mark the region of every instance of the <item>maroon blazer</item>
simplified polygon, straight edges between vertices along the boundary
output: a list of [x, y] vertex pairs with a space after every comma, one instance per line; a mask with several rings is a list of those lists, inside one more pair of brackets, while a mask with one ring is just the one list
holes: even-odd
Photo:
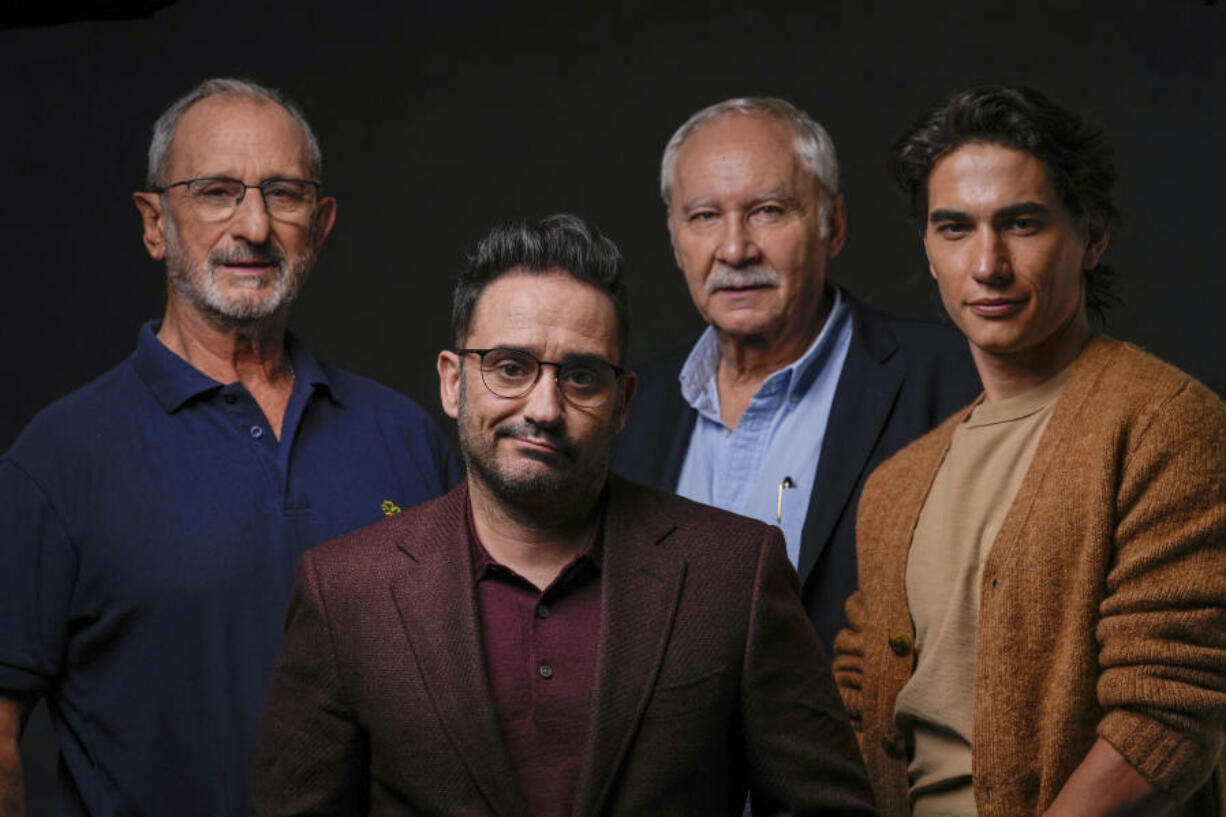
[[[778, 529], [613, 477], [606, 520], [599, 648], [587, 747], [577, 787], [574, 815], [739, 815], [750, 790], [757, 814], [873, 815], [870, 792], [853, 734], [806, 613]], [[299, 566], [282, 653], [264, 712], [252, 784], [252, 810], [255, 815], [528, 815], [499, 728], [484, 665], [466, 520], [466, 486], [462, 485], [445, 496], [308, 552]]]

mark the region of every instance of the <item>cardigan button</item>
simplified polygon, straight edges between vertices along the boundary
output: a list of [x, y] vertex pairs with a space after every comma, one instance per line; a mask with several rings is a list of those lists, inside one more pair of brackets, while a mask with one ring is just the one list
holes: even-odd
[[903, 657], [907, 656], [911, 652], [912, 642], [911, 637], [906, 633], [902, 631], [896, 631], [890, 635], [888, 640], [889, 646], [892, 651], [896, 656]]
[[883, 735], [881, 740], [882, 748], [888, 756], [896, 758], [902, 758], [906, 756], [906, 743], [903, 735], [895, 729], [890, 729]]

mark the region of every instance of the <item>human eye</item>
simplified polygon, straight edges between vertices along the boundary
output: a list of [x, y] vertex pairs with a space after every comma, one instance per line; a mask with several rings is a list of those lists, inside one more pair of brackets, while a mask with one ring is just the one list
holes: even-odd
[[600, 379], [600, 372], [595, 365], [585, 364], [574, 364], [565, 367], [560, 375], [561, 379], [568, 385], [576, 388], [585, 390], [595, 388]]
[[702, 209], [689, 212], [687, 219], [689, 222], [697, 224], [711, 223], [718, 219], [719, 215], [717, 212], [711, 209]]
[[945, 220], [933, 224], [932, 228], [935, 233], [941, 237], [953, 240], [961, 237], [969, 232], [969, 225], [967, 222], [955, 220]]
[[1014, 234], [1023, 235], [1031, 235], [1040, 231], [1044, 225], [1042, 221], [1032, 216], [1020, 216], [1012, 219], [1007, 225], [1007, 229]]
[[231, 179], [219, 178], [199, 179], [188, 186], [188, 192], [192, 197], [211, 202], [237, 199], [241, 193], [241, 183]]
[[786, 212], [786, 208], [782, 205], [778, 203], [764, 203], [755, 208], [751, 213], [751, 217], [755, 218], [760, 221], [770, 221], [775, 220], [783, 216]]
[[534, 368], [525, 355], [509, 350], [500, 350], [496, 349], [486, 354], [483, 366], [486, 371], [495, 374], [504, 381], [511, 382], [528, 379]]
[[264, 197], [271, 203], [277, 203], [293, 205], [301, 202], [305, 197], [304, 184], [290, 180], [270, 180], [261, 185]]

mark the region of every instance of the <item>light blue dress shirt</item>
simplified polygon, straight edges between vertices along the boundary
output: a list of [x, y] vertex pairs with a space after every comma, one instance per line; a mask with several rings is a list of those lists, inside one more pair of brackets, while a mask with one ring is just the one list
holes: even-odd
[[[802, 533], [832, 402], [852, 337], [852, 320], [845, 300], [836, 287], [833, 307], [819, 335], [800, 358], [766, 378], [733, 429], [722, 422], [716, 378], [719, 352], [714, 330], [708, 326], [687, 358], [679, 377], [682, 395], [698, 414], [677, 486], [679, 495], [779, 526], [783, 531], [790, 560], [797, 566]], [[791, 484], [783, 489], [780, 514], [780, 485]]]

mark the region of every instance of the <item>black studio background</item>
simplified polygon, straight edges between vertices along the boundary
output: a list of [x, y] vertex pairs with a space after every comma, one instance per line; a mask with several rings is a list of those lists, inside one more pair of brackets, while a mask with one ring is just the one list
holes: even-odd
[[[466, 250], [495, 220], [569, 210], [595, 220], [626, 255], [633, 316], [631, 359], [635, 362], [690, 340], [701, 326], [672, 261], [657, 183], [659, 155], [671, 132], [695, 109], [729, 96], [766, 94], [787, 97], [825, 123], [837, 143], [849, 215], [849, 243], [830, 275], [873, 304], [911, 316], [941, 314], [916, 233], [884, 170], [886, 151], [901, 131], [953, 89], [986, 82], [1031, 84], [1103, 124], [1118, 151], [1117, 199], [1124, 216], [1108, 252], [1124, 303], [1110, 313], [1108, 328], [1226, 391], [1226, 277], [1219, 268], [1224, 229], [1215, 203], [1226, 185], [1221, 134], [1226, 133], [1226, 8], [1201, 0], [1118, 3], [819, 0], [754, 8], [747, 4], [341, 3], [157, 1], [89, 9], [50, 3], [6, 15], [0, 35], [3, 170], [0, 321], [4, 399], [0, 401], [0, 447], [6, 448], [38, 409], [121, 361], [133, 349], [139, 323], [162, 312], [163, 271], [145, 256], [130, 192], [141, 186], [150, 125], [164, 106], [208, 75], [242, 75], [284, 90], [303, 106], [325, 149], [325, 189], [340, 200], [338, 224], [294, 313], [293, 326], [319, 356], [407, 392], [440, 417], [433, 358], [447, 339], [448, 291]], [[54, 769], [46, 720], [39, 717], [26, 733], [32, 815], [50, 814]]]

